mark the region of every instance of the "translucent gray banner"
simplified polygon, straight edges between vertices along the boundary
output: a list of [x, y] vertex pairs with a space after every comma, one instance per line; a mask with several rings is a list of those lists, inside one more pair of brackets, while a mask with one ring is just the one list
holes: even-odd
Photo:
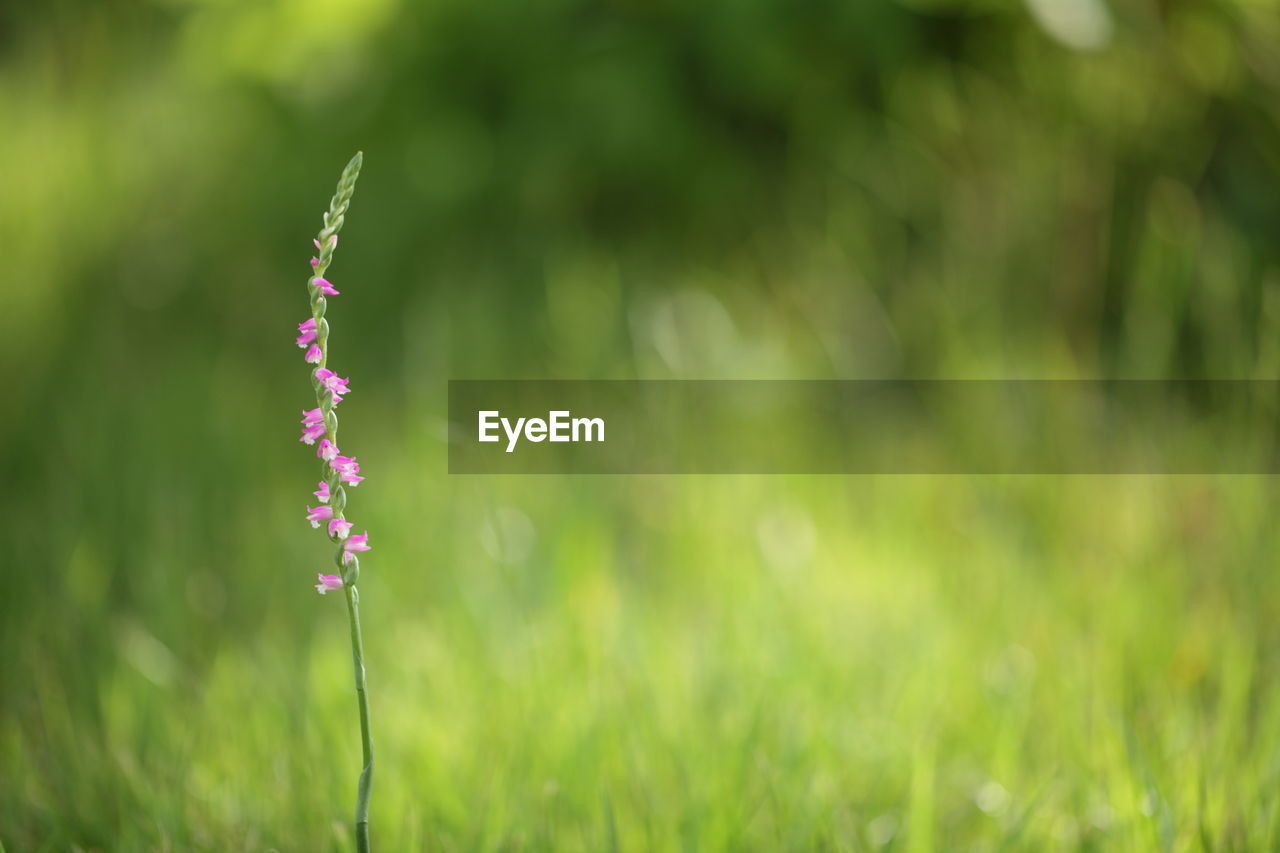
[[607, 381], [454, 381], [449, 381], [449, 472], [457, 474], [1269, 474], [1280, 471], [1277, 446], [1280, 382], [1255, 380], [1105, 380]]

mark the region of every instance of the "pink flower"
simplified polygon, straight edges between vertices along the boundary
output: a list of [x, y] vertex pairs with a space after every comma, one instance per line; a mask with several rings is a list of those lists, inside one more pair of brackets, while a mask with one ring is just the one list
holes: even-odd
[[320, 262], [319, 258], [313, 257], [310, 260], [310, 264], [314, 267], [318, 267]]
[[368, 536], [367, 531], [365, 533], [348, 537], [343, 543], [343, 563], [350, 562], [352, 552], [362, 552], [371, 550], [371, 546], [368, 543]]
[[326, 428], [323, 415], [320, 409], [316, 408], [308, 411], [303, 411], [302, 426], [302, 436], [299, 441], [311, 445], [325, 434]]
[[341, 295], [326, 278], [321, 277], [317, 277], [312, 280], [311, 284], [317, 288], [322, 295], [329, 296]]
[[349, 531], [353, 526], [351, 522], [338, 518], [333, 518], [328, 525], [328, 533], [330, 537], [333, 537], [341, 540], [347, 538]]
[[307, 506], [308, 512], [306, 518], [311, 524], [313, 528], [319, 528], [320, 522], [330, 520], [333, 516], [333, 510], [331, 506], [324, 505], [314, 508]]
[[317, 330], [315, 318], [312, 318], [297, 326], [300, 334], [296, 340], [298, 348], [305, 348], [317, 339]]
[[307, 363], [318, 364], [322, 361], [323, 356], [323, 352], [317, 344], [313, 343], [307, 350], [303, 358]]
[[348, 457], [337, 455], [331, 461], [331, 467], [340, 474], [341, 481], [354, 487], [366, 478], [359, 476], [360, 467], [355, 457]]
[[334, 372], [325, 368], [317, 368], [314, 376], [320, 381], [321, 385], [333, 394], [335, 405], [340, 402], [345, 394], [349, 393], [348, 384], [350, 380], [341, 378]]
[[338, 454], [338, 447], [327, 438], [321, 440], [317, 448], [317, 456], [323, 460], [328, 461], [334, 460]]
[[328, 503], [330, 496], [330, 492], [328, 483], [324, 481], [318, 482], [319, 489], [313, 493], [321, 503]]
[[[328, 241], [335, 249], [338, 243], [338, 234], [333, 234], [328, 239]], [[318, 251], [322, 249], [322, 246], [318, 238], [313, 238], [313, 243]]]
[[340, 576], [334, 575], [317, 574], [319, 582], [315, 587], [320, 594], [322, 595], [329, 591], [337, 591], [343, 589], [343, 582]]

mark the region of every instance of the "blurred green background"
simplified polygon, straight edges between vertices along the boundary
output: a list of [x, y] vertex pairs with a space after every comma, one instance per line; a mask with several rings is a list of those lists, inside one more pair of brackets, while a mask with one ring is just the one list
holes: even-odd
[[313, 404], [292, 328], [305, 317], [309, 246], [342, 165], [359, 148], [367, 159], [334, 268], [332, 365], [353, 379], [341, 434], [370, 479], [352, 494], [348, 515], [372, 535], [362, 594], [378, 760], [372, 835], [379, 850], [1207, 850], [1280, 848], [1280, 622], [1274, 480], [1262, 477], [450, 477], [445, 474], [444, 407], [447, 378], [1280, 377], [1280, 5], [1274, 0], [710, 0], [698, 3], [339, 0], [51, 0], [0, 6], [0, 347], [6, 556], [0, 614], [0, 838], [5, 850], [348, 850], [359, 754], [344, 606], [310, 588], [330, 549], [303, 519], [317, 464], [296, 438], [298, 411]]

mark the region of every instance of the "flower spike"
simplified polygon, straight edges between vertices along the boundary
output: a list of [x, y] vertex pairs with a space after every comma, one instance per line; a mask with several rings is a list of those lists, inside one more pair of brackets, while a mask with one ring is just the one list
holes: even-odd
[[373, 767], [372, 739], [370, 729], [356, 584], [360, 574], [360, 565], [354, 554], [370, 550], [367, 532], [351, 536], [352, 523], [345, 519], [346, 486], [354, 486], [362, 480], [356, 458], [340, 455], [337, 436], [338, 419], [334, 409], [349, 391], [349, 381], [327, 367], [330, 357], [329, 324], [325, 316], [329, 298], [340, 293], [325, 276], [335, 252], [362, 163], [362, 154], [357, 153], [345, 167], [320, 230], [313, 242], [317, 254], [309, 259], [311, 271], [306, 288], [312, 316], [298, 326], [297, 346], [305, 350], [304, 361], [310, 365], [316, 407], [302, 412], [300, 442], [316, 446], [316, 455], [322, 462], [322, 477], [314, 494], [319, 505], [306, 507], [306, 519], [317, 529], [323, 524], [330, 541], [340, 544], [334, 556], [338, 574], [318, 574], [317, 593], [342, 592], [348, 604], [364, 767], [359, 779], [355, 815], [355, 848], [358, 853], [369, 853], [369, 805]]

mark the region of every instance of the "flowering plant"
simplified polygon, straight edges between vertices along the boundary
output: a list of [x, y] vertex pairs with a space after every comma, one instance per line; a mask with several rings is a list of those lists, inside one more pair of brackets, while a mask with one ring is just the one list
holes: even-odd
[[302, 412], [302, 443], [316, 446], [316, 455], [321, 461], [322, 475], [315, 494], [318, 506], [307, 505], [306, 518], [314, 528], [323, 528], [336, 549], [334, 557], [338, 574], [318, 574], [317, 592], [344, 592], [348, 608], [364, 767], [359, 777], [355, 821], [356, 846], [360, 853], [369, 851], [368, 810], [373, 770], [373, 757], [360, 622], [357, 582], [360, 574], [359, 552], [370, 551], [367, 532], [351, 535], [352, 523], [345, 519], [348, 486], [354, 488], [363, 480], [356, 457], [340, 455], [338, 444], [338, 420], [336, 409], [349, 392], [349, 380], [329, 369], [329, 325], [325, 316], [329, 298], [340, 293], [324, 276], [333, 257], [362, 163], [362, 153], [357, 152], [344, 169], [319, 233], [313, 241], [317, 253], [310, 261], [312, 272], [307, 284], [312, 316], [298, 326], [297, 346], [305, 350], [304, 361], [311, 365], [316, 407]]

